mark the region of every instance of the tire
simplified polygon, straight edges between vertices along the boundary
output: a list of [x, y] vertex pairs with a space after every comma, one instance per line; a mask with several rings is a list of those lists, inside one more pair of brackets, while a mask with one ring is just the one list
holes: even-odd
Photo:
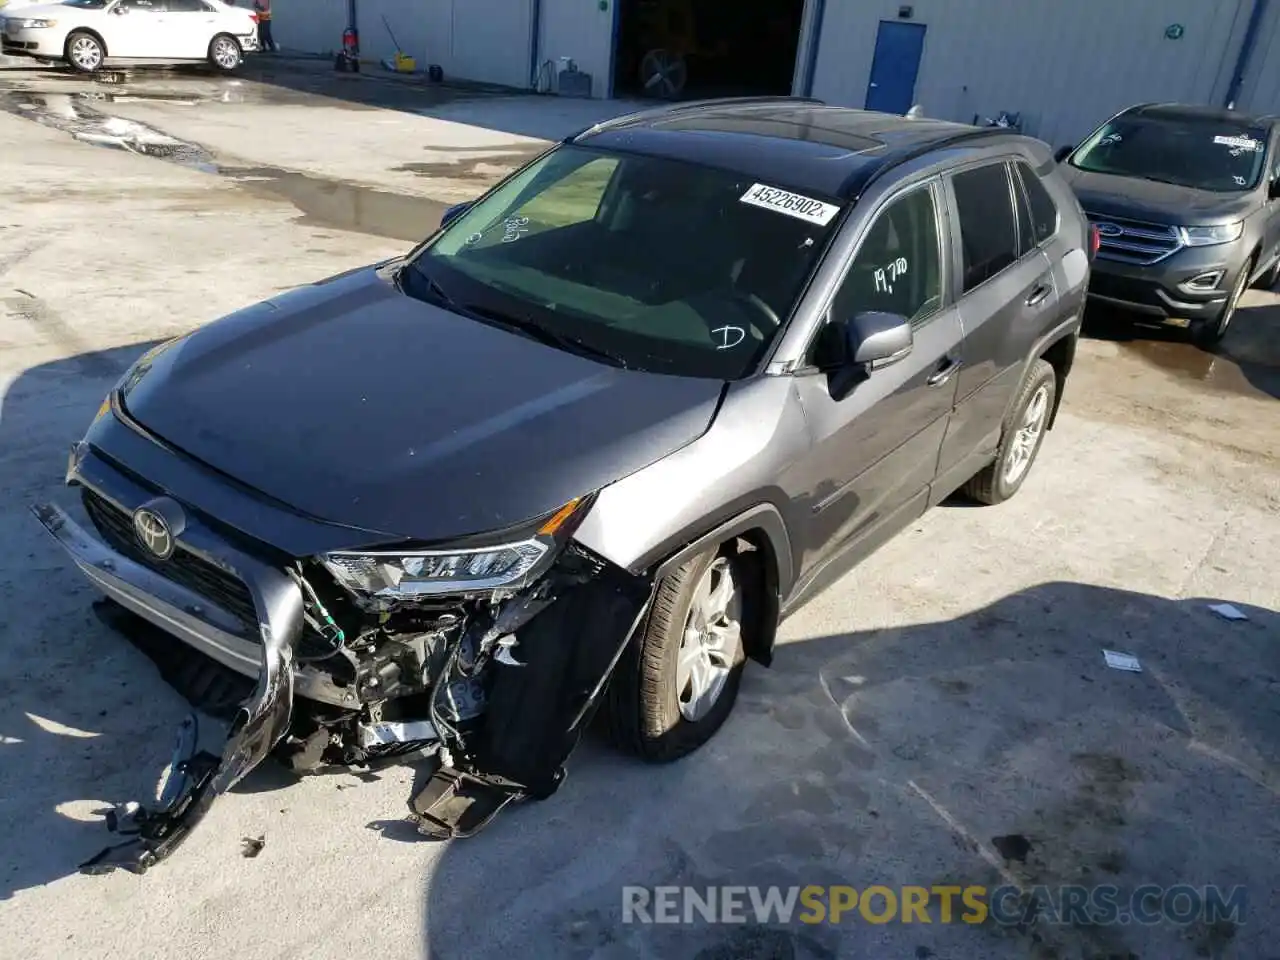
[[[644, 627], [618, 664], [608, 691], [605, 709], [612, 739], [618, 747], [651, 763], [666, 763], [682, 758], [705, 744], [727, 720], [736, 700], [745, 664], [743, 614], [760, 606], [747, 601], [746, 592], [753, 580], [746, 575], [746, 560], [724, 551], [712, 550], [699, 555], [661, 581]], [[733, 592], [731, 601], [722, 605], [727, 616], [719, 619], [721, 628], [703, 632], [724, 641], [704, 657], [696, 652], [710, 649], [697, 641], [698, 598], [714, 597], [715, 591], [727, 582]], [[688, 665], [698, 664], [697, 677], [716, 678], [717, 693], [700, 702], [689, 695], [695, 678], [680, 664], [683, 655]]]
[[218, 34], [210, 42], [208, 53], [208, 59], [213, 68], [220, 73], [229, 74], [234, 72], [240, 67], [243, 57], [243, 52], [237, 40], [228, 34]]
[[68, 35], [64, 48], [65, 59], [76, 73], [93, 74], [99, 72], [103, 67], [106, 57], [105, 47], [100, 39], [88, 31], [77, 30]]
[[1019, 391], [1004, 429], [994, 462], [968, 481], [963, 490], [965, 495], [982, 504], [993, 505], [1006, 501], [1016, 494], [1030, 472], [1042, 444], [1054, 406], [1058, 387], [1054, 368], [1044, 359], [1037, 359], [1032, 365]]
[[1255, 255], [1245, 264], [1227, 301], [1222, 310], [1216, 318], [1200, 322], [1192, 328], [1191, 335], [1194, 342], [1203, 348], [1209, 348], [1220, 342], [1227, 332], [1237, 310], [1239, 301], [1249, 286], [1249, 277], [1257, 260]]

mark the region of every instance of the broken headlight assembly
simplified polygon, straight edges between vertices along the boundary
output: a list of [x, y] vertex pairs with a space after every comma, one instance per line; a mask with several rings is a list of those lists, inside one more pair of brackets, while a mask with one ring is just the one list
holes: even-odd
[[329, 553], [318, 558], [339, 584], [358, 598], [384, 602], [405, 601], [444, 594], [455, 595], [519, 590], [529, 585], [546, 571], [589, 508], [590, 497], [580, 497], [570, 501], [549, 516], [540, 519], [526, 536], [484, 546], [448, 548], [387, 550]]

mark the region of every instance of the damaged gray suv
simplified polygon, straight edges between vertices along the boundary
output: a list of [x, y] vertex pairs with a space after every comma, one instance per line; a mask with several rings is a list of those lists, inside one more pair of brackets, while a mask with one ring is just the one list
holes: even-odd
[[430, 750], [436, 770], [410, 806], [427, 836], [469, 836], [511, 801], [551, 796], [583, 728], [601, 711], [619, 745], [653, 762], [691, 753], [727, 720], [747, 660], [770, 663], [778, 621], [955, 490], [992, 505], [1016, 494], [1054, 421], [1075, 351], [1095, 240], [1043, 143], [1005, 131], [881, 115], [793, 99], [704, 101], [601, 123], [555, 146], [472, 203], [448, 211], [439, 230], [406, 256], [334, 277], [258, 304], [146, 352], [120, 381], [71, 455], [66, 482], [80, 489], [87, 527], [56, 506], [37, 505], [37, 517], [127, 620], [160, 628], [194, 702], [233, 679], [244, 686], [220, 756], [198, 749], [192, 721], [183, 725], [157, 804], [128, 807], [109, 824], [127, 837], [82, 868], [142, 870], [173, 851], [214, 801], [271, 753], [305, 771]]

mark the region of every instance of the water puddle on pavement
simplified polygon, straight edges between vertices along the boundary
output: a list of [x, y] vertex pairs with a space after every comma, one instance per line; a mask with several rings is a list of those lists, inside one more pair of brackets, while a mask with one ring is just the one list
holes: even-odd
[[223, 168], [220, 172], [254, 194], [269, 199], [286, 199], [303, 214], [299, 222], [309, 225], [353, 231], [417, 243], [434, 230], [448, 204], [424, 198], [408, 196], [273, 168]]
[[435, 228], [448, 204], [429, 199], [394, 193], [276, 168], [220, 166], [204, 148], [169, 136], [147, 124], [109, 115], [99, 108], [114, 100], [163, 99], [179, 102], [199, 102], [180, 97], [133, 97], [99, 93], [45, 93], [14, 91], [0, 93], [0, 110], [55, 128], [89, 144], [141, 154], [231, 179], [250, 193], [268, 199], [283, 199], [294, 205], [302, 215], [300, 222], [316, 226], [357, 232], [417, 243]]

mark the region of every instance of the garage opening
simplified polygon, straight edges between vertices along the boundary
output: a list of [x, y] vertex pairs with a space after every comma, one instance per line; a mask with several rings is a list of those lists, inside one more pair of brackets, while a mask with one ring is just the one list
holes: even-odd
[[619, 29], [616, 37], [614, 91], [617, 96], [673, 100], [752, 95], [787, 95], [791, 93], [805, 0], [618, 0]]

